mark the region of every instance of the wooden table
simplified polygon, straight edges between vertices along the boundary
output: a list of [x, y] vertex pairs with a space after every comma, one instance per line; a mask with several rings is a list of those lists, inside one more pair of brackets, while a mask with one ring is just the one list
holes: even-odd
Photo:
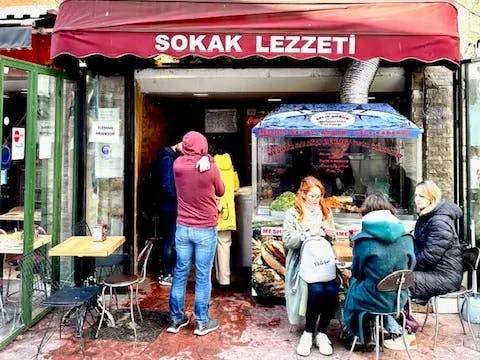
[[103, 257], [108, 256], [115, 252], [125, 241], [125, 236], [107, 236], [105, 241], [99, 242], [95, 242], [92, 240], [92, 236], [72, 236], [49, 250], [49, 256], [65, 256], [88, 257]]
[[[105, 241], [98, 242], [94, 242], [91, 236], [72, 236], [49, 250], [49, 256], [70, 256], [83, 258], [79, 271], [75, 271], [75, 281], [76, 287], [61, 289], [45, 303], [56, 306], [71, 306], [71, 309], [66, 312], [61, 321], [62, 322], [70, 317], [75, 311], [80, 311], [80, 316], [77, 316], [77, 335], [83, 340], [83, 325], [85, 320], [86, 312], [91, 300], [82, 302], [81, 305], [75, 303], [75, 298], [78, 292], [85, 290], [81, 286], [85, 284], [84, 281], [94, 276], [95, 268], [95, 264], [94, 257], [105, 257], [114, 253], [125, 241], [125, 236], [107, 236]], [[96, 299], [96, 304], [101, 310], [104, 306], [97, 292], [95, 293]], [[109, 312], [105, 311], [109, 319], [114, 323], [113, 317]], [[84, 350], [84, 343], [81, 348]], [[87, 286], [89, 281], [87, 280]]]
[[[7, 254], [23, 254], [23, 239], [21, 233], [17, 232], [18, 233], [0, 234], [0, 253]], [[33, 250], [37, 249], [42, 246], [50, 243], [52, 238], [51, 235], [39, 235], [37, 239], [34, 239]]]
[[[19, 222], [24, 221], [24, 216], [25, 215], [16, 213], [10, 214], [11, 213], [0, 214], [0, 221], [15, 221]], [[41, 220], [41, 216], [39, 212], [35, 212], [34, 215], [34, 221], [39, 221]]]

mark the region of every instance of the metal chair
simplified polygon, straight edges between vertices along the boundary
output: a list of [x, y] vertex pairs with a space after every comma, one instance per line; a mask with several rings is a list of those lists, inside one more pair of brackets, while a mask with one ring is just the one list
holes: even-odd
[[[379, 337], [381, 332], [382, 340], [382, 347], [383, 345], [384, 335], [382, 330], [383, 326], [383, 316], [391, 315], [397, 318], [402, 315], [402, 326], [403, 330], [402, 334], [403, 342], [409, 358], [411, 360], [411, 355], [407, 345], [405, 334], [406, 321], [404, 313], [402, 312], [403, 308], [401, 302], [400, 304], [402, 290], [407, 289], [414, 285], [414, 275], [412, 270], [400, 270], [392, 273], [383, 278], [377, 285], [377, 290], [381, 292], [396, 292], [396, 312], [368, 312], [375, 317], [375, 340], [376, 344], [375, 348], [377, 360], [379, 359], [380, 343]], [[350, 350], [350, 357], [353, 352], [358, 337], [356, 335], [355, 337]]]
[[[105, 315], [105, 292], [108, 287], [110, 294], [110, 306], [111, 308], [112, 293], [114, 289], [127, 287], [130, 291], [130, 310], [135, 339], [137, 339], [136, 329], [133, 306], [134, 298], [141, 322], [143, 319], [139, 305], [138, 290], [139, 284], [143, 283], [146, 277], [147, 265], [152, 249], [153, 243], [148, 240], [145, 246], [140, 253], [137, 260], [137, 272], [134, 274], [112, 274], [103, 280], [102, 298], [102, 302], [104, 305], [102, 308], [102, 312], [96, 335], [97, 338]], [[116, 297], [116, 305], [118, 310], [118, 300]], [[135, 295], [133, 290], [135, 285]]]
[[122, 253], [115, 253], [105, 257], [99, 257], [95, 258], [95, 278], [100, 282], [105, 277], [115, 272], [121, 272], [121, 267], [127, 265], [129, 261], [130, 257], [128, 254]]
[[[69, 320], [72, 317], [76, 318], [76, 335], [79, 339], [82, 353], [85, 357], [85, 340], [83, 328], [86, 319], [87, 311], [97, 303], [97, 298], [101, 290], [102, 289], [98, 286], [72, 287], [66, 286], [54, 292], [43, 301], [43, 306], [63, 308], [64, 310], [60, 317], [59, 336], [61, 339], [62, 328]], [[39, 347], [43, 345], [43, 340]]]
[[[464, 266], [464, 272], [468, 272], [472, 274], [472, 285], [468, 288], [462, 285], [460, 289], [456, 291], [447, 294], [435, 296], [429, 299], [426, 304], [426, 314], [420, 331], [422, 331], [427, 321], [430, 310], [432, 307], [435, 317], [435, 326], [433, 350], [435, 350], [439, 328], [439, 314], [438, 299], [456, 299], [459, 318], [462, 326], [463, 333], [466, 334], [461, 313], [461, 300], [465, 301], [471, 293], [477, 292], [476, 279], [476, 271], [478, 270], [480, 261], [480, 249], [476, 247], [464, 249], [461, 255]], [[478, 347], [476, 339], [470, 320], [469, 302], [466, 301], [467, 310], [467, 321], [470, 332], [471, 333], [475, 348], [478, 352]]]
[[[45, 257], [41, 250], [38, 249], [33, 251], [33, 269], [31, 269], [36, 279], [34, 282], [34, 291], [42, 292], [46, 297], [48, 293], [48, 280], [45, 269]], [[20, 292], [17, 290], [10, 292], [10, 284], [13, 268], [21, 273], [21, 272], [24, 267], [23, 258], [23, 254], [15, 255], [8, 258], [7, 263], [9, 268], [8, 273], [8, 281], [6, 285], [6, 299], [8, 302], [11, 296]], [[46, 235], [46, 231], [39, 225], [35, 224], [35, 236], [42, 235]], [[6, 233], [4, 230], [0, 229], [0, 233]], [[23, 233], [22, 231], [21, 236], [23, 242]]]

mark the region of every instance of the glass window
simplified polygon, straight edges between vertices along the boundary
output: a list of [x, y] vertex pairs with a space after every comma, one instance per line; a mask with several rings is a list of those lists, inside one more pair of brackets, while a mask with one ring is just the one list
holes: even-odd
[[[64, 240], [72, 235], [72, 227], [74, 195], [73, 191], [74, 181], [74, 131], [75, 125], [74, 121], [75, 109], [75, 94], [76, 88], [74, 83], [70, 81], [65, 81], [64, 86], [63, 111], [63, 129], [62, 170], [63, 174], [62, 178], [61, 217], [61, 221], [60, 226], [61, 230], [60, 239]], [[73, 283], [73, 259], [70, 257], [60, 257], [60, 279], [62, 284], [67, 283]]]
[[469, 167], [468, 182], [470, 188], [466, 190], [470, 193], [470, 205], [469, 203], [471, 217], [470, 221], [472, 226], [468, 226], [474, 237], [477, 244], [480, 232], [480, 131], [478, 131], [480, 124], [480, 63], [476, 63], [468, 64], [468, 80], [467, 78], [468, 102], [467, 107], [469, 124], [467, 124], [469, 137], [467, 140], [469, 158], [467, 159]]
[[88, 101], [87, 118], [87, 152], [85, 176], [86, 196], [86, 221], [91, 226], [100, 223], [107, 224], [109, 235], [123, 235], [124, 211], [123, 213], [124, 186], [124, 78], [120, 76], [107, 77], [101, 76], [87, 77], [87, 97]]
[[404, 219], [413, 219], [414, 210], [413, 195], [418, 176], [417, 148], [418, 140], [408, 139], [334, 138], [278, 138], [262, 137], [257, 139], [258, 149], [257, 179], [256, 183], [257, 193], [258, 214], [270, 215], [287, 210], [282, 207], [282, 201], [275, 201], [283, 192], [296, 192], [303, 177], [311, 175], [321, 180], [325, 187], [327, 197], [336, 196], [331, 200], [331, 206], [337, 214], [349, 217], [356, 216], [360, 219], [359, 208], [368, 193], [378, 191], [386, 194], [397, 208]]

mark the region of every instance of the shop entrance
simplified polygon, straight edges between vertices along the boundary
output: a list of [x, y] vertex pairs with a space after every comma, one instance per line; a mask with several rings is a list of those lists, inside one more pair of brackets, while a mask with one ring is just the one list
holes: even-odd
[[[238, 174], [241, 186], [249, 186], [251, 169], [249, 164], [250, 132], [247, 119], [253, 114], [261, 116], [275, 106], [266, 102], [262, 103], [252, 99], [217, 99], [171, 98], [161, 97], [144, 94], [142, 98], [143, 114], [140, 121], [142, 130], [140, 158], [138, 160], [140, 174], [138, 184], [137, 198], [138, 202], [138, 235], [140, 244], [148, 239], [153, 240], [155, 245], [150, 264], [150, 273], [161, 274], [163, 266], [162, 261], [163, 245], [165, 241], [165, 232], [169, 225], [166, 221], [173, 220], [168, 214], [170, 210], [166, 204], [168, 200], [169, 187], [162, 175], [163, 168], [161, 159], [167, 153], [173, 156], [172, 147], [181, 141], [184, 134], [192, 130], [204, 133], [209, 142], [209, 151], [211, 155], [228, 153], [231, 157], [234, 167]], [[236, 261], [233, 257], [232, 262], [232, 272]], [[237, 252], [233, 249], [236, 245], [232, 245], [232, 255]]]
[[[162, 267], [161, 259], [163, 236], [161, 209], [162, 205], [158, 175], [159, 168], [157, 160], [158, 150], [172, 146], [181, 141], [183, 135], [190, 130], [198, 131], [206, 135], [210, 145], [209, 154], [229, 153], [239, 177], [241, 187], [251, 187], [251, 129], [267, 113], [282, 103], [319, 103], [338, 102], [339, 88], [342, 77], [341, 69], [293, 69], [152, 69], [137, 71], [134, 78], [137, 85], [136, 112], [136, 142], [139, 146], [135, 162], [138, 166], [137, 201], [137, 231], [139, 247], [148, 239], [155, 240], [155, 247], [150, 264], [150, 273], [160, 274]], [[405, 88], [405, 71], [401, 68], [380, 68], [372, 85], [372, 101], [396, 103], [396, 108], [405, 109], [408, 97], [403, 95]], [[245, 221], [237, 215], [237, 231], [233, 237], [231, 255], [232, 275], [241, 274], [244, 267], [250, 269], [244, 258], [249, 262], [252, 256], [241, 256], [243, 243], [240, 235], [249, 233], [246, 246], [251, 247], [251, 231], [243, 231], [238, 228], [252, 221]]]

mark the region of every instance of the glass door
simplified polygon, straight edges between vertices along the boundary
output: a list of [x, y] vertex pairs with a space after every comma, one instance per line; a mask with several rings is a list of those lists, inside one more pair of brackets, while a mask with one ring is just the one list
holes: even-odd
[[0, 240], [4, 252], [0, 254], [2, 262], [0, 266], [2, 270], [2, 314], [0, 328], [0, 339], [23, 325], [22, 308], [22, 294], [25, 288], [22, 284], [25, 278], [25, 265], [23, 256], [25, 187], [26, 183], [26, 165], [27, 107], [27, 100], [29, 85], [29, 73], [24, 70], [6, 65], [3, 69], [3, 103], [2, 132], [2, 158], [0, 182], [0, 233], [5, 234]]
[[464, 64], [463, 72], [465, 79], [465, 108], [466, 113], [464, 127], [465, 150], [466, 160], [465, 173], [466, 215], [466, 227], [468, 232], [467, 236], [472, 244], [478, 246], [480, 245], [480, 131], [478, 130], [480, 127], [480, 61]]

